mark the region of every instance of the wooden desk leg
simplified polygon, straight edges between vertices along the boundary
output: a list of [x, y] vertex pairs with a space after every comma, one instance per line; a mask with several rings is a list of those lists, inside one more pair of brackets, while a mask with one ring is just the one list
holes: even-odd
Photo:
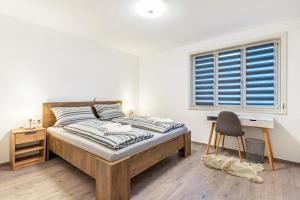
[[271, 170], [275, 171], [274, 170], [273, 159], [273, 154], [271, 145], [269, 135], [268, 129], [266, 128], [262, 128], [263, 132], [264, 139], [266, 147], [268, 154], [269, 166], [270, 164]]
[[206, 153], [207, 155], [209, 152], [210, 146], [213, 133], [214, 133], [215, 123], [216, 122], [212, 122], [211, 127], [209, 138], [207, 146]]

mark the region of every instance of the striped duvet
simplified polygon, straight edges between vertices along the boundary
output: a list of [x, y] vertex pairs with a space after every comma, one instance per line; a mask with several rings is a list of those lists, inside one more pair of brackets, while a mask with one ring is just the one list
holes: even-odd
[[98, 120], [86, 120], [88, 121], [84, 121], [67, 125], [63, 127], [67, 131], [93, 141], [106, 146], [112, 149], [117, 150], [124, 148], [130, 145], [153, 137], [153, 135], [145, 131], [133, 128], [130, 130], [125, 132], [117, 133], [111, 133], [111, 134], [103, 131], [103, 125], [112, 122], [105, 122]]
[[153, 120], [149, 117], [139, 116], [124, 116], [126, 117], [121, 117], [112, 119], [112, 121], [118, 123], [131, 125], [133, 127], [140, 128], [157, 132], [164, 133], [165, 133], [173, 129], [180, 128], [178, 127], [182, 127], [185, 125], [183, 123], [169, 122], [160, 122]]

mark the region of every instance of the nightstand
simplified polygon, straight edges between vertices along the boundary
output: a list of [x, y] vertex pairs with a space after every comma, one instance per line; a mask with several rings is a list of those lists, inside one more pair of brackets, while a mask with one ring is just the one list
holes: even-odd
[[29, 129], [19, 128], [21, 129], [12, 129], [10, 136], [10, 161], [12, 169], [14, 170], [40, 163], [45, 162], [46, 146], [46, 133], [45, 128], [41, 128]]

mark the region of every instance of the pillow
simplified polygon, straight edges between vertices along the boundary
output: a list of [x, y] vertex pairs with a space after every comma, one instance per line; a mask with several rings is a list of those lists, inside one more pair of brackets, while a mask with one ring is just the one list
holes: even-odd
[[92, 119], [96, 119], [96, 118], [90, 106], [87, 106], [83, 107], [54, 107], [51, 109], [53, 112], [55, 116], [57, 121], [56, 120], [55, 126], [59, 126], [62, 127], [66, 125], [78, 122]]
[[121, 107], [120, 104], [97, 104], [93, 106], [95, 107], [95, 108], [100, 120], [110, 120], [114, 118], [123, 117], [126, 115], [121, 111]]

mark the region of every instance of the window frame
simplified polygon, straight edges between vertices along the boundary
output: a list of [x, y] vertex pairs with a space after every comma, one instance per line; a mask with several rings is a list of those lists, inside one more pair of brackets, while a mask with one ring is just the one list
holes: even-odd
[[[190, 82], [191, 80], [190, 89], [190, 110], [232, 110], [238, 112], [266, 113], [275, 114], [287, 114], [287, 108], [286, 104], [287, 100], [286, 93], [287, 77], [287, 34], [286, 32], [280, 33], [273, 36], [266, 37], [259, 40], [258, 39], [246, 42], [241, 43], [236, 45], [230, 45], [220, 48], [215, 48], [211, 50], [197, 52], [189, 54], [190, 64]], [[274, 74], [275, 78], [275, 101], [276, 107], [272, 107], [256, 106], [246, 105], [246, 48], [258, 45], [265, 44], [271, 42], [275, 42], [279, 45], [275, 45], [276, 50], [275, 53], [276, 58], [275, 59], [276, 65]], [[241, 105], [237, 106], [227, 105], [218, 105], [218, 81], [216, 81], [218, 77], [218, 54], [225, 51], [236, 50], [241, 48], [241, 57], [243, 58], [241, 61], [241, 78], [242, 82], [241, 87]], [[213, 54], [215, 59], [214, 62], [214, 106], [195, 105], [195, 65], [194, 58], [197, 56], [208, 55]]]

